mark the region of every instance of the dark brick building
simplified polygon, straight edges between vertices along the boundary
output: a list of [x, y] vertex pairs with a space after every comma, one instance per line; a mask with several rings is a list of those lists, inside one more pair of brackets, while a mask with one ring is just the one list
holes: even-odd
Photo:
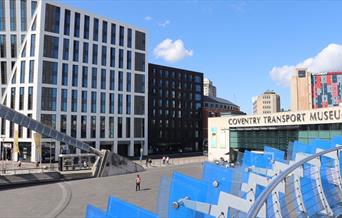
[[168, 154], [182, 152], [195, 152], [203, 150], [202, 114], [203, 96], [203, 74], [198, 72], [164, 66], [153, 64], [149, 64], [148, 69], [148, 121], [148, 140], [149, 154]]

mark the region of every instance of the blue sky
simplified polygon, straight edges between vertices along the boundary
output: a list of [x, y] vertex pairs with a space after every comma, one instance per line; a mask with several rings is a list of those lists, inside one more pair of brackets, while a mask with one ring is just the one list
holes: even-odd
[[[125, 1], [103, 0], [59, 0], [66, 4], [143, 28], [148, 32], [149, 62], [203, 72], [216, 85], [219, 97], [225, 98], [239, 105], [244, 112], [251, 113], [252, 109], [251, 98], [268, 89], [277, 91], [281, 97], [281, 107], [290, 108], [290, 90], [288, 86], [289, 75], [294, 66], [305, 66], [314, 71], [338, 70], [342, 71], [342, 2], [334, 1], [202, 1]], [[154, 53], [155, 49], [162, 41], [164, 50]]]

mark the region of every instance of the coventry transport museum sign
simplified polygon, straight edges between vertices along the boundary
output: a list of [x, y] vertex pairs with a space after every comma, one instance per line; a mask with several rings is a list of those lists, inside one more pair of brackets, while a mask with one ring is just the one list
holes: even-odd
[[228, 123], [230, 127], [256, 126], [260, 126], [291, 125], [309, 124], [322, 123], [333, 123], [342, 122], [342, 107], [331, 107], [333, 108], [318, 109], [306, 111], [290, 112], [285, 112], [269, 114], [262, 115], [248, 116], [233, 116], [228, 118]]

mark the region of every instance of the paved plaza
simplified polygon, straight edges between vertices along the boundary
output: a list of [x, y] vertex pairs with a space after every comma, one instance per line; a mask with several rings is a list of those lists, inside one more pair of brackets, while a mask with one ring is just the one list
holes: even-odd
[[162, 176], [171, 177], [173, 170], [198, 178], [201, 178], [202, 168], [202, 163], [191, 163], [184, 165], [160, 167], [152, 167], [141, 173], [142, 179], [141, 191], [135, 192], [135, 178], [136, 174], [131, 174], [118, 176], [88, 179], [57, 183], [25, 187], [0, 191], [0, 217], [8, 217], [6, 218], [18, 217], [85, 217], [85, 213], [86, 205], [89, 203], [100, 208], [106, 209], [108, 197], [111, 195], [140, 206], [150, 211], [157, 212], [157, 200], [160, 180]]

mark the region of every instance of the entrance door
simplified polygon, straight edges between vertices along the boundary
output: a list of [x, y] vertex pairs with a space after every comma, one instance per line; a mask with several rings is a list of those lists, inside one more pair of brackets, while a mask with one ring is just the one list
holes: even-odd
[[31, 161], [31, 143], [25, 142], [19, 142], [19, 156], [18, 154], [19, 160], [26, 161]]

